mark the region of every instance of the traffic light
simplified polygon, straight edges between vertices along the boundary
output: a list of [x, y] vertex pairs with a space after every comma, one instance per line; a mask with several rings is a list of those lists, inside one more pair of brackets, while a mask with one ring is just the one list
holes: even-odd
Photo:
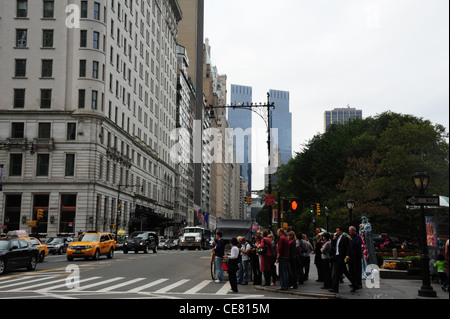
[[318, 216], [320, 216], [321, 211], [320, 208], [320, 203], [316, 203], [316, 211]]
[[44, 216], [44, 210], [42, 209], [38, 209], [37, 212], [37, 220], [39, 220], [43, 218]]
[[294, 199], [295, 200], [291, 200], [290, 207], [290, 209], [293, 211], [291, 212], [296, 212], [300, 210], [300, 206], [298, 201]]
[[32, 228], [36, 228], [37, 226], [37, 221], [33, 220], [28, 222], [28, 226]]
[[119, 202], [117, 209], [117, 215], [120, 216], [121, 214], [121, 205]]
[[248, 198], [248, 201], [247, 201], [249, 205], [252, 205], [252, 198], [250, 195]]
[[310, 213], [314, 213], [314, 205], [310, 205]]

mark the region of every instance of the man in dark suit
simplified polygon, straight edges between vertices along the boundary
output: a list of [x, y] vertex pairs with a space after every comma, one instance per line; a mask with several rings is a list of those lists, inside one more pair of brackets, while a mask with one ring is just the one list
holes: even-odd
[[334, 276], [332, 279], [332, 289], [329, 290], [330, 292], [339, 293], [339, 283], [341, 278], [344, 274], [350, 281], [353, 286], [354, 282], [353, 278], [350, 275], [348, 271], [346, 266], [347, 256], [349, 256], [350, 250], [350, 242], [348, 237], [344, 233], [344, 228], [339, 226], [336, 230], [337, 237], [336, 244], [336, 248], [334, 265], [335, 269]]

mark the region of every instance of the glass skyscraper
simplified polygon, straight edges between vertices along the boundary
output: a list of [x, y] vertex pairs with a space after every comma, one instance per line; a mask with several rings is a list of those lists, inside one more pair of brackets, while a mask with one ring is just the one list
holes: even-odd
[[273, 149], [275, 150], [279, 149], [281, 156], [281, 163], [277, 163], [280, 165], [282, 164], [287, 164], [292, 157], [292, 114], [290, 111], [290, 96], [289, 92], [285, 91], [275, 90], [269, 90], [270, 98], [270, 102], [275, 102], [275, 108], [271, 112], [272, 116], [271, 117], [272, 122], [271, 125], [272, 129], [278, 129], [278, 140], [272, 141]]
[[[252, 126], [252, 112], [248, 110], [243, 110], [228, 108], [228, 119], [230, 127], [234, 130], [241, 129], [245, 132], [247, 130], [243, 140], [243, 144], [238, 142], [235, 135], [234, 139], [234, 143], [236, 150], [236, 154], [237, 162], [240, 163], [240, 174], [248, 187], [248, 192], [252, 191], [252, 182], [251, 184], [252, 176], [251, 134]], [[231, 104], [252, 103], [252, 87], [239, 85], [231, 84]]]

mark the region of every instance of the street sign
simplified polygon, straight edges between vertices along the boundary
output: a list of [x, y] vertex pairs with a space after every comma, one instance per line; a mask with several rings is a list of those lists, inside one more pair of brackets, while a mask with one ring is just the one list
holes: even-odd
[[266, 194], [265, 197], [265, 202], [266, 206], [273, 206], [274, 204], [274, 194]]
[[415, 205], [434, 206], [439, 207], [439, 196], [430, 196], [416, 195], [414, 196], [408, 196], [406, 201], [406, 205]]

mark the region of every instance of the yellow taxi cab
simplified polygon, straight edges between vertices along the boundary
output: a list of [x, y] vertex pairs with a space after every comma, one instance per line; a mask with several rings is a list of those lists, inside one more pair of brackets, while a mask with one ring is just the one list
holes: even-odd
[[45, 257], [48, 255], [48, 248], [46, 244], [41, 243], [39, 239], [33, 237], [29, 237], [28, 236], [24, 237], [17, 237], [26, 241], [33, 246], [38, 247], [39, 249], [39, 262], [43, 262]]
[[94, 231], [81, 234], [74, 242], [68, 245], [66, 253], [67, 259], [68, 261], [72, 261], [75, 258], [88, 258], [92, 257], [94, 260], [98, 260], [101, 255], [106, 255], [108, 259], [113, 258], [114, 252], [117, 245], [113, 235], [109, 233], [105, 232], [97, 232]]

